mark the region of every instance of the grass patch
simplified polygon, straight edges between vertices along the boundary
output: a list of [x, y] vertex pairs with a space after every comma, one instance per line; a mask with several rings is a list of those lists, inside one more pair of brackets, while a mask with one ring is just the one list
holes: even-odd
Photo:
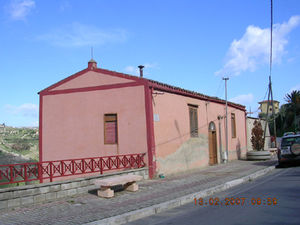
[[6, 127], [0, 131], [0, 148], [8, 152], [16, 154], [32, 160], [33, 161], [38, 161], [39, 159], [39, 148], [38, 150], [39, 138], [38, 129], [36, 128], [20, 128]]

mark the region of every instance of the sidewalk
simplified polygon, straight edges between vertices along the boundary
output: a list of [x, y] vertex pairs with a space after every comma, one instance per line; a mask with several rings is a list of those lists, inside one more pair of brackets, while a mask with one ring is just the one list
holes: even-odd
[[274, 160], [260, 162], [254, 161], [234, 161], [227, 164], [223, 164], [195, 170], [167, 177], [163, 179], [145, 180], [139, 183], [139, 191], [134, 193], [125, 191], [115, 193], [115, 197], [111, 199], [106, 199], [100, 198], [96, 195], [96, 191], [82, 195], [57, 201], [26, 207], [16, 209], [5, 212], [0, 212], [0, 225], [27, 224], [59, 224], [63, 225], [87, 224], [91, 225], [100, 224], [119, 224], [149, 215], [152, 215], [161, 211], [193, 201], [194, 197], [206, 196], [215, 192], [221, 191], [264, 174], [275, 168], [276, 161]]

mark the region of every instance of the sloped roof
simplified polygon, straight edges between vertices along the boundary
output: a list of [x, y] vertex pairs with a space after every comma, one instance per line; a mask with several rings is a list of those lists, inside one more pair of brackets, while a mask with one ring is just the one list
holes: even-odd
[[[108, 75], [120, 77], [125, 78], [130, 80], [134, 80], [141, 83], [146, 84], [150, 87], [153, 87], [154, 89], [169, 92], [194, 98], [197, 98], [202, 100], [215, 102], [218, 103], [225, 104], [225, 100], [221, 99], [217, 97], [208, 96], [198, 92], [192, 91], [179, 87], [167, 84], [157, 81], [145, 78], [146, 77], [139, 77], [127, 74], [109, 70], [100, 68], [94, 68], [93, 70], [94, 72], [103, 73]], [[90, 70], [87, 68], [72, 75], [38, 92], [38, 94], [52, 89], [75, 78], [84, 74]], [[242, 110], [246, 112], [245, 106], [235, 103], [228, 101], [228, 105]]]

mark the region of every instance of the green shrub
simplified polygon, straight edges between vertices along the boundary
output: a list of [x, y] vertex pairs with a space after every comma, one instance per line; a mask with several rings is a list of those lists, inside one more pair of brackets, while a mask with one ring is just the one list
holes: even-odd
[[29, 150], [30, 149], [30, 145], [27, 143], [13, 143], [11, 148], [18, 151], [25, 150]]

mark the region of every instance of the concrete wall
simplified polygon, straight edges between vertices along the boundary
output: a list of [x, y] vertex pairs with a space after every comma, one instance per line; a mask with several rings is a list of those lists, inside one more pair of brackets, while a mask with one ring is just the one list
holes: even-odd
[[91, 191], [99, 188], [94, 185], [94, 180], [109, 177], [122, 175], [127, 174], [132, 174], [139, 175], [143, 176], [143, 179], [148, 179], [148, 168], [140, 168], [142, 169], [128, 170], [120, 172], [116, 172], [112, 174], [105, 174], [96, 176], [92, 176], [87, 178], [80, 178], [74, 179], [67, 181], [60, 181], [49, 183], [44, 184], [28, 185], [10, 188], [0, 189], [0, 210], [4, 210], [10, 208], [12, 208], [40, 203], [77, 195], [81, 194], [85, 194]]
[[[147, 152], [145, 104], [144, 89], [143, 85], [134, 87], [125, 87], [125, 88], [73, 93], [66, 94], [48, 95], [43, 96], [43, 110], [42, 133], [42, 161], [104, 156], [135, 153], [143, 153]], [[118, 119], [118, 144], [104, 144], [104, 113], [117, 113]]]
[[[200, 100], [197, 99], [159, 91], [161, 93], [153, 96], [154, 128], [157, 168], [157, 172], [167, 174], [190, 169], [209, 165], [208, 129], [208, 125], [212, 120], [215, 124], [217, 133], [217, 148], [218, 163], [222, 162], [221, 161], [220, 143], [219, 140], [221, 132], [221, 143], [223, 151], [225, 150], [225, 119], [218, 120], [218, 115], [225, 116], [225, 105], [217, 103]], [[239, 155], [244, 156], [246, 152], [246, 143], [245, 112], [229, 106], [228, 110], [229, 156], [229, 160], [237, 159]], [[199, 138], [191, 138], [190, 135], [189, 109], [188, 104], [198, 105], [198, 116]], [[231, 126], [230, 113], [235, 113], [236, 121], [236, 138], [232, 138], [231, 133]], [[221, 130], [219, 129], [220, 124]]]

